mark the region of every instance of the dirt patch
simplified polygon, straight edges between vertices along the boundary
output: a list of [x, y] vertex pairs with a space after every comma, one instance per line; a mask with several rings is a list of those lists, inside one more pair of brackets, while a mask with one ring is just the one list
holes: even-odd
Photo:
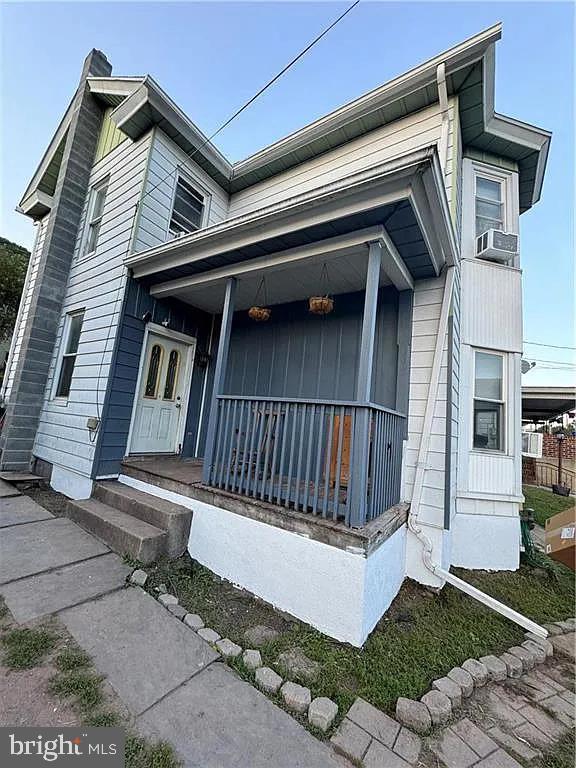
[[28, 487], [20, 487], [21, 491], [57, 517], [67, 517], [68, 501], [67, 497], [53, 490], [49, 486], [38, 486], [32, 485]]
[[51, 677], [56, 673], [56, 669], [50, 665], [24, 670], [12, 670], [0, 665], [0, 726], [10, 726], [69, 727], [79, 725], [80, 719], [73, 708], [47, 692], [47, 684]]
[[244, 590], [220, 578], [191, 559], [187, 554], [175, 561], [159, 563], [155, 566], [147, 568], [150, 578], [145, 588], [157, 594], [157, 588], [162, 584], [166, 586], [170, 592], [177, 595], [180, 603], [190, 612], [200, 614], [207, 625], [216, 629], [221, 634], [241, 641], [244, 633], [248, 628], [260, 625], [272, 628], [281, 634], [289, 631], [300, 623]]

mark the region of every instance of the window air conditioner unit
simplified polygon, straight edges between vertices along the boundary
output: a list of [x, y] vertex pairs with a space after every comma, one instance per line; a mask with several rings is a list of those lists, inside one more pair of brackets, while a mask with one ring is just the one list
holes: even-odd
[[476, 242], [476, 257], [501, 263], [507, 263], [518, 254], [518, 235], [506, 233], [499, 230], [491, 229], [478, 236]]

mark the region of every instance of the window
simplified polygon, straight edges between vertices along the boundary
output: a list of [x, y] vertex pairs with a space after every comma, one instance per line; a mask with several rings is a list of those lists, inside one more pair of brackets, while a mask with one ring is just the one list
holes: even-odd
[[165, 382], [163, 398], [165, 400], [173, 400], [176, 381], [179, 369], [179, 362], [180, 356], [177, 350], [172, 350], [169, 356]]
[[475, 177], [476, 190], [475, 188], [475, 208], [476, 236], [480, 235], [490, 229], [505, 230], [504, 219], [503, 186], [501, 181], [492, 179], [479, 175]]
[[474, 411], [473, 447], [477, 449], [504, 451], [504, 397], [503, 364], [504, 359], [502, 355], [475, 351]]
[[90, 254], [95, 251], [101, 225], [108, 181], [107, 180], [92, 188], [89, 209], [89, 214], [88, 229], [84, 252], [86, 254]]
[[177, 181], [172, 214], [169, 226], [169, 231], [172, 236], [175, 237], [198, 230], [202, 224], [204, 209], [204, 196], [195, 189], [186, 179], [179, 177]]
[[144, 397], [153, 399], [157, 397], [158, 384], [163, 355], [163, 350], [160, 344], [154, 344], [151, 350], [144, 392]]
[[78, 345], [84, 317], [84, 310], [67, 315], [64, 333], [64, 351], [61, 359], [58, 383], [56, 391], [56, 397], [68, 397], [70, 392], [71, 382], [77, 355]]

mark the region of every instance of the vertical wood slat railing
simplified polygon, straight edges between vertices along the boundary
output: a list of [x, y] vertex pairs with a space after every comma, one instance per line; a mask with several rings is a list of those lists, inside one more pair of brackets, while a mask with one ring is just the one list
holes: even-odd
[[[405, 416], [382, 406], [341, 401], [223, 396], [217, 396], [217, 420], [213, 458], [209, 474], [209, 485], [234, 493], [325, 518], [361, 525], [376, 517], [399, 501], [402, 446], [405, 429]], [[361, 438], [369, 441], [369, 460], [363, 489], [358, 493], [352, 493], [353, 473], [349, 471], [354, 461], [356, 444]], [[359, 436], [356, 428], [359, 412], [366, 410], [370, 413], [368, 434]], [[360, 499], [360, 509], [350, 509], [354, 499]]]

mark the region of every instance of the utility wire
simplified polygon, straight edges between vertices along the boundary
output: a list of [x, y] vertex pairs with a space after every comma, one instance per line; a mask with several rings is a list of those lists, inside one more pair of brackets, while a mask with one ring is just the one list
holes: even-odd
[[[191, 159], [195, 154], [199, 152], [208, 144], [237, 117], [253, 103], [272, 85], [284, 74], [330, 31], [349, 13], [359, 4], [360, 0], [356, 0], [350, 6], [327, 27], [271, 79], [253, 96], [246, 102], [235, 112], [213, 133], [198, 147], [191, 154], [187, 154], [187, 158]], [[174, 170], [168, 174], [142, 195], [140, 202], [149, 194], [162, 184], [184, 165], [184, 161], [175, 166]]]
[[[191, 153], [186, 153], [187, 159], [191, 159], [208, 144], [237, 117], [253, 103], [270, 87], [280, 78], [315, 45], [361, 2], [356, 0], [350, 6], [316, 37], [255, 94], [225, 121], [220, 127], [204, 140], [204, 142]], [[135, 205], [128, 243], [132, 243], [140, 203], [150, 194], [168, 179], [172, 177], [186, 163], [183, 161], [175, 166], [173, 170], [149, 189], [145, 190]], [[102, 356], [97, 381], [97, 408], [98, 418], [100, 418], [100, 410], [98, 400], [99, 390], [98, 392], [100, 378], [105, 355], [107, 350], [108, 341], [113, 321], [112, 317], [108, 331], [108, 335]], [[122, 283], [118, 289], [114, 307], [116, 308], [122, 287]]]
[[564, 361], [557, 360], [541, 359], [530, 357], [525, 358], [534, 362], [545, 363], [549, 363], [570, 366], [575, 366], [576, 362], [568, 360]]
[[545, 347], [559, 349], [571, 350], [576, 351], [576, 347], [568, 346], [564, 346], [554, 345], [536, 342], [524, 341], [524, 344]]

